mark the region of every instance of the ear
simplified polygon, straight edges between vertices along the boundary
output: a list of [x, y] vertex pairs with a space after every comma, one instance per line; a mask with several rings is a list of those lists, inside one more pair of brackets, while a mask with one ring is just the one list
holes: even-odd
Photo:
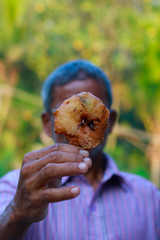
[[113, 128], [115, 124], [117, 119], [117, 115], [118, 115], [116, 111], [117, 110], [112, 109], [110, 110], [109, 123], [108, 121], [109, 125], [108, 130], [107, 128], [109, 135], [111, 133]]
[[43, 112], [41, 116], [42, 119], [43, 129], [47, 136], [48, 135], [50, 137], [52, 137], [52, 135], [51, 122], [49, 121], [51, 121], [49, 113], [45, 112]]

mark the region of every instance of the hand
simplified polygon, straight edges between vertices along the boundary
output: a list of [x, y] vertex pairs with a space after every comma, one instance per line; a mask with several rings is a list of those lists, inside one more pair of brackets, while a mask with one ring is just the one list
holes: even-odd
[[72, 145], [66, 144], [56, 144], [49, 147], [36, 151], [28, 153], [24, 156], [17, 189], [15, 196], [11, 203], [13, 213], [15, 220], [22, 223], [31, 224], [34, 222], [40, 221], [46, 217], [48, 210], [48, 204], [74, 198], [79, 195], [80, 189], [74, 186], [59, 188], [60, 184], [60, 179], [64, 176], [71, 176], [83, 174], [87, 172], [89, 167], [92, 165], [90, 157], [88, 159], [89, 153], [86, 151], [82, 150], [78, 147]]

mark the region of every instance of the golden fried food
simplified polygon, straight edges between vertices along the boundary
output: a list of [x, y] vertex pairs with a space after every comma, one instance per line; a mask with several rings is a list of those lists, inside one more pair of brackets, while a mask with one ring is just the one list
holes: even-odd
[[55, 124], [54, 129], [56, 133], [60, 134], [64, 134], [71, 144], [82, 147], [84, 149], [91, 149], [95, 147], [100, 144], [103, 139], [105, 131], [108, 125], [109, 111], [105, 106], [101, 100], [88, 92], [83, 92], [76, 95], [74, 95], [70, 98], [64, 101], [60, 107], [54, 112], [55, 118]]

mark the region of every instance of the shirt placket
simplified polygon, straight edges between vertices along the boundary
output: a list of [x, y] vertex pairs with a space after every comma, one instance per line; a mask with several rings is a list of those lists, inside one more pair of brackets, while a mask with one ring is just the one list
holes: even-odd
[[99, 185], [98, 189], [95, 191], [93, 188], [83, 176], [82, 175], [83, 182], [86, 186], [85, 187], [85, 191], [83, 192], [83, 196], [86, 203], [86, 210], [87, 228], [85, 239], [90, 240], [96, 240], [101, 238], [99, 238], [100, 234], [99, 233], [100, 229], [97, 228], [97, 221], [99, 217], [99, 212], [97, 207], [98, 195], [100, 193], [101, 185]]

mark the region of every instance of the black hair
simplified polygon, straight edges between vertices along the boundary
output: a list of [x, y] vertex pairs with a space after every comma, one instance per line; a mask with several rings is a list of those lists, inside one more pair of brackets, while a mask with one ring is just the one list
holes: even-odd
[[76, 60], [70, 61], [62, 65], [61, 65], [52, 72], [48, 77], [44, 83], [42, 89], [42, 96], [45, 109], [49, 112], [51, 111], [50, 106], [54, 98], [53, 93], [54, 86], [60, 85], [64, 85], [74, 80], [84, 80], [87, 78], [91, 78], [96, 81], [98, 82], [102, 82], [104, 85], [106, 93], [106, 97], [108, 105], [107, 107], [110, 108], [112, 104], [112, 95], [111, 84], [108, 78], [104, 72], [99, 68], [90, 62], [89, 61], [80, 59], [81, 60]]

